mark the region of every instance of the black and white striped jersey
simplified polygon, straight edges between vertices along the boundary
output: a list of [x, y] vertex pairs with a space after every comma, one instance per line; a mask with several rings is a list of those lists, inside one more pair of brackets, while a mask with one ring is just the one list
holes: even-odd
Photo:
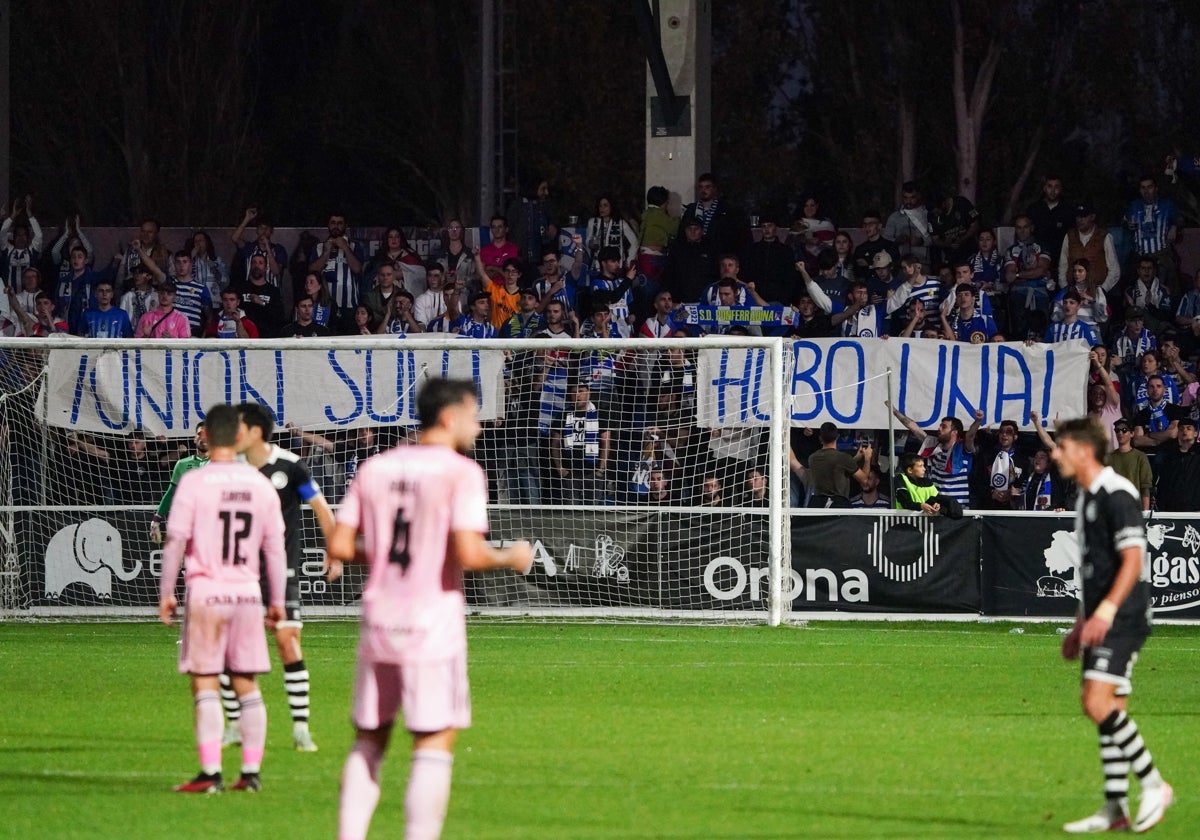
[[1139, 492], [1128, 480], [1116, 474], [1111, 467], [1106, 467], [1078, 498], [1076, 510], [1076, 530], [1080, 551], [1081, 599], [1085, 617], [1090, 617], [1101, 601], [1106, 598], [1111, 589], [1121, 565], [1121, 550], [1130, 547], [1139, 548], [1143, 560], [1140, 579], [1120, 607], [1113, 624], [1112, 631], [1123, 636], [1150, 633], [1150, 612], [1149, 583], [1146, 565], [1147, 547], [1145, 527]]

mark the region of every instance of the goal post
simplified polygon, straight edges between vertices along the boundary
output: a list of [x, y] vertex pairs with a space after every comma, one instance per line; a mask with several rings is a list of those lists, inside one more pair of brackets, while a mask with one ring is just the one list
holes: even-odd
[[791, 426], [791, 400], [784, 395], [790, 395], [790, 383], [787, 373], [790, 356], [784, 352], [784, 341], [776, 341], [769, 347], [770, 361], [769, 370], [775, 384], [771, 391], [771, 419], [782, 426], [769, 436], [769, 475], [774, 477], [778, 491], [769, 494], [770, 522], [769, 566], [771, 577], [768, 623], [771, 627], [781, 625], [786, 610], [790, 607], [790, 601], [784, 597], [784, 567], [791, 568], [791, 530], [786, 510], [789, 500], [786, 494], [790, 486], [789, 437]]
[[[482, 431], [473, 454], [488, 473], [490, 537], [497, 544], [525, 538], [535, 545], [535, 570], [526, 578], [507, 572], [468, 576], [466, 588], [470, 613], [484, 618], [782, 622], [789, 608], [783, 585], [791, 567], [788, 516], [791, 343], [781, 338], [717, 336], [700, 339], [563, 339], [481, 340], [425, 335], [317, 339], [195, 340], [0, 339], [0, 618], [152, 618], [161, 564], [161, 548], [150, 541], [150, 524], [178, 460], [195, 453], [196, 427], [212, 403], [260, 402], [272, 410], [278, 426], [274, 442], [302, 456], [335, 508], [363, 458], [417, 439], [416, 398], [424, 381], [437, 376], [469, 377], [479, 385]], [[364, 569], [350, 565], [343, 580], [329, 584], [321, 576], [322, 543], [312, 517], [307, 515], [300, 581], [306, 615], [352, 615], [358, 611]]]

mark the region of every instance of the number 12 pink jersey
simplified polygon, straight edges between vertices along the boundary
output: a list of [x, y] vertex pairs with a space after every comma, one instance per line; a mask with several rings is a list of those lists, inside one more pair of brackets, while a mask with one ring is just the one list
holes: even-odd
[[361, 466], [337, 514], [337, 522], [356, 528], [362, 535], [370, 573], [363, 594], [363, 614], [359, 653], [365, 662], [401, 664], [447, 660], [466, 651], [465, 610], [461, 569], [448, 555], [449, 538], [454, 531], [487, 532], [486, 475], [476, 462], [444, 446], [400, 446], [370, 459]]
[[[222, 461], [209, 463], [184, 475], [177, 486], [168, 523], [168, 536], [186, 541], [185, 578], [189, 582], [201, 577], [220, 584], [237, 585], [259, 581], [260, 555], [265, 558], [270, 586], [270, 603], [283, 606], [286, 569], [284, 527], [278, 495], [270, 481], [255, 468], [244, 463]], [[164, 558], [163, 595], [172, 591], [178, 572], [177, 558]]]

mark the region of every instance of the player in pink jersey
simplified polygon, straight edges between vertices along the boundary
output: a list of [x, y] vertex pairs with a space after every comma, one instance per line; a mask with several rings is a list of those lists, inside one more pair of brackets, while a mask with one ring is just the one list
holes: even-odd
[[228, 671], [242, 708], [242, 773], [233, 790], [261, 790], [259, 774], [265, 744], [267, 715], [254, 675], [271, 670], [262, 620], [262, 592], [259, 579], [260, 555], [266, 568], [269, 585], [268, 627], [284, 619], [284, 588], [286, 569], [284, 527], [278, 496], [270, 481], [254, 467], [235, 460], [239, 436], [239, 414], [233, 406], [219, 405], [209, 410], [206, 420], [210, 462], [182, 476], [174, 496], [164, 549], [159, 608], [160, 619], [170, 627], [177, 607], [174, 589], [186, 553], [186, 608], [178, 671], [191, 674], [200, 774], [174, 790], [187, 793], [214, 793], [222, 791], [221, 741], [224, 722], [218, 689], [220, 673]]
[[527, 574], [532, 562], [532, 548], [523, 541], [498, 550], [487, 543], [486, 478], [478, 463], [465, 456], [480, 433], [477, 392], [470, 381], [433, 379], [418, 394], [418, 412], [422, 429], [418, 445], [398, 447], [367, 460], [360, 468], [337, 515], [337, 525], [327, 547], [331, 558], [344, 561], [356, 560], [356, 537], [360, 532], [369, 573], [365, 589], [353, 704], [357, 737], [343, 768], [339, 817], [339, 840], [365, 839], [379, 795], [379, 771], [397, 712], [401, 710], [413, 742], [412, 762], [405, 802], [407, 840], [439, 838], [448, 803], [456, 732], [471, 723], [466, 664], [465, 603], [461, 572], [509, 568]]
[[[317, 747], [309, 730], [310, 698], [310, 675], [304, 660], [300, 637], [303, 626], [300, 593], [300, 576], [303, 565], [302, 503], [309, 504], [325, 539], [331, 534], [334, 526], [333, 513], [312, 476], [306, 463], [296, 455], [270, 442], [275, 424], [272, 410], [258, 403], [244, 403], [237, 408], [242, 422], [238, 448], [247, 462], [260, 470], [277, 490], [285, 525], [285, 538], [288, 568], [285, 589], [286, 620], [275, 625], [275, 638], [283, 667], [283, 678], [293, 723], [293, 744], [298, 751], [315, 752]], [[222, 745], [227, 746], [240, 743], [240, 707], [229, 676], [223, 673], [220, 677], [221, 696], [227, 719]], [[331, 582], [341, 574], [341, 563], [327, 562], [328, 577]]]

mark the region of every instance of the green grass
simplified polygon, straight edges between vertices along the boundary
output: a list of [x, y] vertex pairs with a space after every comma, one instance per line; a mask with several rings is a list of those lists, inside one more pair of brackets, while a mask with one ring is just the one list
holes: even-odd
[[[1078, 666], [1061, 662], [1055, 627], [1034, 624], [1015, 636], [1008, 625], [858, 624], [829, 622], [803, 628], [473, 625], [470, 635], [475, 726], [460, 736], [446, 838], [944, 838], [1061, 836], [1060, 823], [1088, 814], [1099, 804], [1100, 774], [1094, 727], [1077, 711]], [[316, 754], [294, 753], [279, 670], [263, 679], [271, 722], [262, 793], [198, 797], [173, 794], [169, 788], [196, 772], [187, 680], [174, 672], [175, 631], [155, 625], [0, 624], [0, 669], [6, 713], [0, 720], [0, 836], [18, 838], [327, 838], [335, 835], [339, 769], [352, 736], [347, 721], [356, 627], [349, 623], [309, 623], [303, 640], [312, 680]], [[1131, 709], [1178, 799], [1155, 837], [1195, 837], [1200, 824], [1197, 710], [1200, 706], [1197, 628], [1163, 627], [1151, 639], [1137, 668]], [[389, 754], [372, 837], [401, 837], [407, 739]], [[226, 751], [226, 776], [237, 773], [237, 754]]]

